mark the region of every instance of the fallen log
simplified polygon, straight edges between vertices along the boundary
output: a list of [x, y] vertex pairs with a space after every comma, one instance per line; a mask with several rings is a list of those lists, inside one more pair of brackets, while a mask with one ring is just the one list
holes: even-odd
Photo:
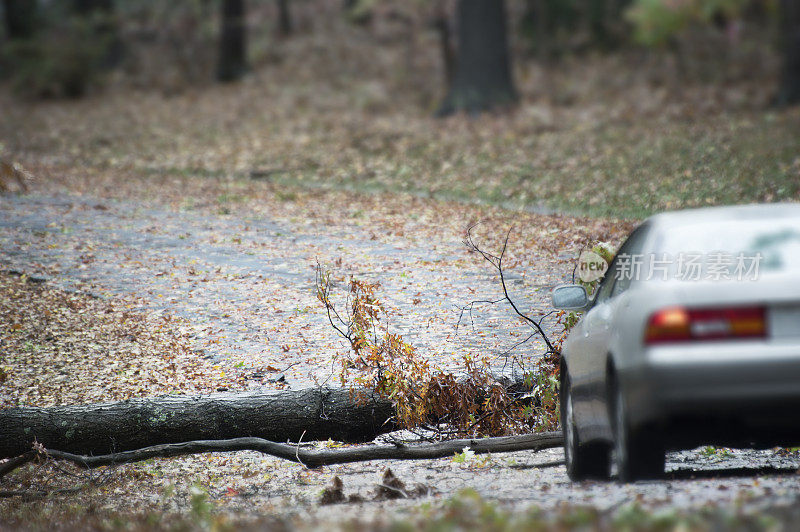
[[361, 394], [357, 401], [348, 390], [321, 387], [294, 391], [222, 393], [205, 396], [166, 396], [109, 403], [71, 406], [43, 407], [18, 407], [0, 410], [0, 459], [19, 456], [29, 451], [34, 441], [49, 449], [86, 455], [104, 455], [139, 449], [155, 445], [181, 443], [194, 440], [228, 440], [232, 438], [254, 437], [275, 442], [321, 440], [331, 439], [349, 443], [371, 442], [377, 435], [394, 430], [394, 407], [390, 401], [374, 395]]
[[[358, 447], [336, 450], [309, 450], [296, 445], [272, 442], [261, 438], [250, 437], [221, 440], [208, 440], [159, 445], [129, 451], [97, 456], [84, 456], [53, 449], [43, 449], [28, 452], [8, 462], [0, 473], [0, 477], [39, 456], [72, 462], [86, 468], [92, 468], [136, 462], [158, 457], [171, 457], [210, 452], [228, 452], [248, 450], [256, 451], [298, 463], [310, 468], [315, 468], [328, 465], [375, 460], [397, 459], [406, 460], [432, 459], [452, 456], [467, 449], [477, 454], [513, 452], [525, 450], [539, 450], [561, 446], [563, 441], [562, 432], [544, 432], [524, 435], [471, 439], [458, 439], [426, 444], [407, 445], [403, 444]], [[544, 465], [557, 465], [562, 462], [552, 462]]]

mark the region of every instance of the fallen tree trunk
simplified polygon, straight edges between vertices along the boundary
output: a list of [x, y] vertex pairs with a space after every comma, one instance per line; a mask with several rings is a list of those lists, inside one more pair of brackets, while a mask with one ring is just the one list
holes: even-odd
[[224, 440], [243, 437], [254, 437], [277, 442], [330, 439], [351, 443], [372, 441], [377, 435], [396, 429], [393, 422], [394, 410], [391, 402], [374, 395], [364, 395], [364, 400], [356, 400], [347, 389], [313, 388], [298, 391], [226, 393], [195, 397], [169, 396], [90, 405], [47, 407], [20, 407], [0, 410], [0, 459], [18, 456], [29, 451], [34, 441], [49, 449], [86, 455], [104, 455], [164, 444], [180, 443], [195, 440]]

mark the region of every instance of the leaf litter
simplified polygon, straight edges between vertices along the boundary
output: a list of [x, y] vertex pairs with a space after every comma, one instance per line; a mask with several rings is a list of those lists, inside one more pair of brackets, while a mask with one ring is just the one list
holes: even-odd
[[[459, 245], [467, 226], [483, 219], [478, 235], [488, 249], [498, 249], [509, 225], [515, 225], [508, 256], [512, 294], [529, 310], [546, 308], [547, 288], [569, 278], [575, 255], [591, 239], [618, 242], [634, 222], [505, 210], [485, 204], [505, 204], [541, 212], [542, 204], [616, 216], [639, 216], [655, 210], [742, 201], [798, 199], [797, 110], [764, 114], [759, 98], [730, 98], [764, 80], [717, 88], [686, 84], [679, 102], [664, 87], [653, 87], [646, 68], [631, 75], [615, 57], [564, 63], [553, 72], [528, 63], [518, 77], [523, 100], [517, 114], [435, 121], [420, 110], [418, 88], [433, 102], [437, 75], [426, 63], [410, 77], [386, 74], [403, 62], [403, 50], [364, 46], [355, 38], [359, 60], [349, 81], [329, 71], [342, 66], [317, 50], [314, 38], [274, 47], [281, 60], [235, 86], [189, 89], [178, 95], [119, 91], [77, 102], [25, 104], [0, 96], [7, 118], [0, 125], [1, 147], [33, 175], [27, 197], [0, 197], [0, 263], [32, 277], [2, 276], [0, 396], [4, 404], [60, 404], [176, 392], [201, 393], [221, 388], [300, 386], [327, 377], [329, 362], [339, 348], [313, 301], [312, 268], [316, 258], [337, 268], [342, 284], [350, 274], [381, 282], [385, 302], [397, 311], [390, 324], [440, 365], [456, 350], [498, 354], [527, 330], [498, 308], [481, 309], [456, 336], [454, 305], [497, 295], [497, 279]], [[57, 522], [80, 527], [96, 516], [103, 528], [121, 518], [165, 525], [163, 514], [189, 515], [195, 528], [224, 524], [227, 517], [281, 516], [276, 526], [381, 519], [385, 512], [403, 512], [414, 504], [405, 500], [318, 508], [319, 494], [335, 475], [349, 492], [369, 493], [381, 479], [384, 463], [351, 464], [312, 472], [249, 452], [188, 457], [121, 466], [75, 495], [53, 496], [43, 501], [1, 500], [0, 513], [33, 528]], [[603, 510], [637, 500], [648, 506], [767, 508], [796, 503], [798, 476], [790, 474], [716, 478], [702, 452], [670, 456], [670, 468], [684, 472], [676, 480], [624, 487], [601, 483], [570, 484], [561, 468], [539, 469], [537, 463], [562, 458], [557, 450], [461, 464], [447, 460], [389, 464], [398, 479], [427, 483], [435, 502], [468, 486], [510, 506], [588, 505]], [[47, 463], [30, 465], [12, 480], [20, 487], [70, 487], [76, 481]], [[797, 457], [766, 452], [727, 456], [723, 463], [797, 468]], [[522, 349], [531, 358], [542, 349], [533, 342]]]
[[[283, 204], [269, 184], [258, 184], [252, 198], [235, 204], [242, 212], [220, 214], [213, 203], [186, 211], [168, 200], [184, 193], [182, 181], [159, 183], [162, 201], [144, 200], [132, 192], [114, 197], [54, 195], [43, 182], [32, 195], [4, 199], [0, 227], [4, 268], [25, 271], [30, 277], [3, 275], [3, 353], [14, 357], [0, 389], [7, 404], [53, 404], [177, 392], [202, 393], [223, 387], [234, 390], [257, 385], [271, 389], [283, 385], [267, 381], [293, 362], [301, 363], [285, 372], [289, 385], [302, 386], [304, 374], [322, 375], [339, 348], [313, 299], [313, 263], [318, 258], [339, 268], [342, 283], [348, 274], [369, 275], [380, 282], [398, 315], [389, 326], [419, 331], [409, 339], [419, 345], [447, 345], [448, 335], [468, 340], [448, 346], [488, 353], [516, 332], [506, 309], [489, 309], [457, 337], [453, 330], [458, 315], [452, 303], [496, 295], [497, 281], [460, 243], [462, 228], [483, 219], [478, 235], [489, 246], [499, 245], [505, 230], [513, 223], [518, 244], [509, 248], [513, 290], [531, 307], [543, 308], [548, 287], [569, 278], [574, 257], [586, 240], [598, 237], [617, 243], [632, 222], [513, 212], [416, 198], [299, 191], [294, 201], [304, 205], [306, 216], [251, 214], [258, 208]], [[109, 469], [99, 480], [63, 475], [51, 463], [32, 464], [11, 479], [17, 488], [46, 487], [51, 490], [76, 486], [76, 478], [85, 484], [79, 495], [54, 495], [40, 503], [14, 499], [0, 500], [0, 511], [16, 517], [35, 510], [40, 524], [55, 519], [85, 523], [88, 515], [132, 519], [197, 518], [197, 508], [206, 508], [212, 522], [252, 522], [269, 516], [291, 526], [353, 519], [378, 521], [419, 504], [407, 499], [319, 507], [320, 494], [333, 476], [340, 477], [348, 494], [369, 498], [387, 465], [402, 482], [425, 484], [428, 500], [441, 501], [470, 486], [505, 504], [554, 508], [566, 501], [603, 510], [638, 499], [649, 507], [746, 504], [755, 509], [791, 503], [798, 481], [796, 475], [718, 479], [703, 470], [704, 457], [695, 452], [671, 458], [670, 468], [685, 472], [675, 480], [624, 488], [601, 482], [575, 488], [559, 468], [538, 469], [537, 464], [562, 458], [560, 450], [460, 463], [443, 459], [421, 463], [375, 462], [337, 466], [315, 471], [248, 452], [161, 459]], [[766, 452], [741, 458], [748, 467], [797, 467], [797, 457]], [[327, 218], [344, 199], [361, 201], [359, 220]], [[239, 256], [270, 269], [232, 267]], [[191, 249], [213, 250], [221, 260], [191, 256]], [[230, 182], [211, 180], [206, 185], [214, 196]], [[397, 225], [415, 217], [436, 223]], [[698, 480], [687, 480], [686, 473], [699, 466]], [[248, 350], [248, 337], [267, 351]], [[446, 356], [431, 350], [431, 357], [444, 364]], [[391, 206], [402, 199], [406, 209]], [[40, 275], [48, 282], [29, 282]], [[303, 352], [314, 341], [315, 352]]]

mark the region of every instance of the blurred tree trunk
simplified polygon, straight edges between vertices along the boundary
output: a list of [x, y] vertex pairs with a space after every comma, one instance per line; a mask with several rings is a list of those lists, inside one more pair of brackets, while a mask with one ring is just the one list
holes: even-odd
[[616, 3], [614, 0], [589, 0], [586, 16], [588, 19], [589, 32], [592, 43], [599, 45], [601, 47], [607, 47], [610, 39], [608, 24], [609, 22], [608, 17], [609, 13]]
[[778, 105], [788, 105], [800, 103], [800, 3], [796, 0], [781, 0], [781, 13], [783, 60], [783, 68], [781, 84], [778, 96]]
[[22, 40], [31, 38], [34, 34], [36, 30], [37, 6], [38, 2], [34, 0], [3, 0], [6, 28], [8, 37], [13, 40]]
[[290, 10], [289, 9], [289, 0], [277, 0], [278, 16], [277, 32], [280, 37], [288, 37], [293, 31], [293, 27]]
[[630, 28], [625, 17], [625, 13], [631, 3], [631, 0], [604, 0], [607, 4], [603, 12], [603, 44], [609, 47], [613, 47], [618, 46], [623, 43], [630, 33]]
[[217, 79], [224, 82], [239, 80], [247, 72], [245, 11], [244, 0], [222, 0], [221, 7], [221, 30]]
[[504, 0], [458, 0], [456, 17], [458, 44], [455, 75], [448, 94], [436, 115], [443, 116], [462, 110], [471, 113], [476, 113], [496, 107], [513, 103], [517, 96], [511, 77], [505, 6]]
[[453, 83], [455, 72], [455, 51], [453, 46], [452, 31], [451, 24], [444, 3], [439, 1], [435, 8], [432, 24], [439, 36], [440, 47], [442, 54], [442, 58], [445, 76], [446, 85], [449, 89]]

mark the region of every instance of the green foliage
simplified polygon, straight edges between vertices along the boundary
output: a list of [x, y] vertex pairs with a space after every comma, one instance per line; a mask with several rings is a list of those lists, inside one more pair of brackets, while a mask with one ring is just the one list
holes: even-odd
[[702, 521], [698, 515], [683, 515], [671, 509], [657, 512], [649, 511], [636, 504], [632, 504], [621, 508], [613, 518], [613, 527], [617, 530], [693, 530], [701, 527]]
[[724, 447], [708, 446], [702, 448], [700, 452], [701, 455], [707, 458], [712, 458], [718, 460], [724, 459], [732, 456], [730, 450]]
[[536, 373], [536, 383], [533, 388], [532, 393], [536, 399], [532, 414], [534, 419], [534, 424], [537, 430], [546, 431], [550, 431], [557, 430], [559, 426], [559, 366], [550, 367], [540, 364]]
[[480, 530], [500, 532], [522, 530], [610, 530], [633, 531], [665, 531], [676, 530], [693, 531], [716, 530], [754, 530], [781, 529], [781, 521], [770, 516], [740, 512], [733, 512], [711, 507], [692, 510], [659, 509], [655, 510], [646, 508], [637, 503], [625, 505], [614, 511], [600, 511], [594, 508], [566, 504], [554, 512], [543, 512], [534, 505], [524, 511], [515, 511], [484, 499], [475, 489], [465, 488], [439, 506], [422, 505], [405, 519], [393, 522], [389, 530], [400, 531], [410, 530], [423, 531]]
[[634, 39], [638, 42], [647, 46], [662, 46], [690, 25], [695, 24], [708, 24], [717, 16], [732, 18], [738, 16], [751, 0], [635, 0], [626, 13], [626, 17], [634, 28]]
[[492, 454], [486, 454], [482, 456], [477, 456], [469, 447], [465, 447], [461, 453], [455, 453], [452, 459], [452, 463], [462, 464], [470, 468], [477, 469], [485, 467], [491, 464], [492, 460]]
[[214, 504], [209, 499], [208, 493], [206, 489], [200, 486], [192, 486], [189, 491], [190, 497], [191, 516], [196, 523], [201, 524], [205, 524], [211, 522], [213, 513], [215, 508]]
[[99, 83], [102, 77], [103, 61], [108, 54], [109, 40], [96, 34], [96, 21], [86, 17], [68, 16], [52, 25], [47, 31], [40, 32], [33, 38], [8, 42], [2, 49], [3, 62], [8, 68], [12, 86], [17, 93], [25, 97], [34, 98], [73, 98], [83, 96], [89, 88]]
[[[614, 257], [616, 252], [612, 244], [605, 242], [598, 242], [592, 246], [591, 250], [595, 253], [601, 256], [606, 262], [610, 264]], [[595, 285], [591, 285], [594, 287]]]
[[520, 21], [520, 32], [538, 51], [556, 55], [566, 51], [585, 49], [587, 44], [602, 48], [607, 48], [623, 41], [627, 36], [628, 30], [621, 15], [621, 11], [627, 3], [627, 0], [616, 1], [604, 0], [542, 0], [537, 2], [528, 2], [528, 7]]
[[368, 21], [372, 15], [372, 13], [378, 3], [378, 0], [350, 0], [347, 5], [346, 15], [351, 22], [358, 24], [362, 24]]

